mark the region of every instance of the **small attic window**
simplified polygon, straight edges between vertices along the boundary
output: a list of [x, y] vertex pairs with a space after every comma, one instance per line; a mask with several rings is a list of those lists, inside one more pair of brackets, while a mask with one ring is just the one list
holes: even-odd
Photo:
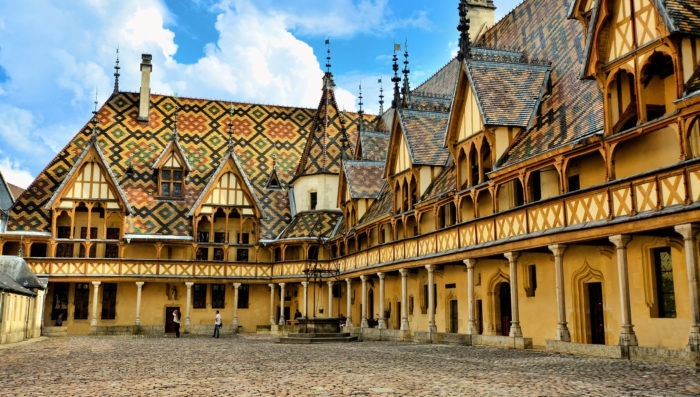
[[167, 198], [182, 198], [183, 194], [184, 178], [185, 174], [183, 169], [179, 168], [161, 168], [159, 174], [159, 196]]

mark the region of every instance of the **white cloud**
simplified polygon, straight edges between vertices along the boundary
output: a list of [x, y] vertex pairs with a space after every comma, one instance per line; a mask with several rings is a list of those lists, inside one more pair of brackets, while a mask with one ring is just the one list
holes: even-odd
[[30, 171], [21, 168], [21, 165], [7, 157], [0, 158], [0, 171], [7, 182], [26, 189], [30, 185], [34, 178]]

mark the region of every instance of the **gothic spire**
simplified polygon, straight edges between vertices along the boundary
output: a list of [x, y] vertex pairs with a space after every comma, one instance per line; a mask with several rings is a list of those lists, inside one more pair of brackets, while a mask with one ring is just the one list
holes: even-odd
[[394, 94], [392, 102], [392, 108], [398, 108], [400, 104], [400, 94], [399, 83], [401, 82], [401, 78], [398, 75], [399, 66], [398, 63], [398, 58], [396, 52], [397, 50], [400, 51], [400, 44], [395, 44], [394, 47], [393, 59], [393, 63], [392, 68], [394, 72], [394, 75], [391, 80], [394, 84]]
[[410, 91], [409, 76], [410, 72], [408, 59], [409, 57], [407, 41], [406, 40], [404, 51], [405, 49], [404, 56], [405, 59], [403, 63], [404, 64], [403, 75], [404, 75], [403, 82], [402, 92], [403, 98], [403, 106], [406, 107], [410, 104]]
[[379, 86], [380, 84], [379, 104], [379, 115], [382, 115], [384, 112], [384, 98], [383, 91], [382, 78], [379, 78], [378, 81]]
[[92, 123], [92, 127], [91, 142], [96, 144], [97, 140], [97, 125], [98, 121], [97, 116], [97, 103], [98, 105], [97, 96], [97, 89], [95, 89], [94, 109], [92, 113], [93, 114]]
[[116, 62], [114, 67], [115, 71], [114, 76], [115, 77], [113, 94], [118, 94], [119, 90], [119, 79], [120, 75], [119, 70], [120, 70], [119, 61], [119, 49], [117, 46], [116, 53]]
[[359, 111], [358, 109], [359, 121], [358, 132], [362, 133], [363, 127], [363, 116], [364, 114], [363, 105], [362, 86], [360, 82], [359, 89], [359, 94], [358, 99], [359, 97]]
[[326, 65], [325, 65], [327, 69], [326, 73], [329, 74], [331, 74], [331, 57], [330, 52], [331, 54], [330, 45], [330, 40], [326, 38], [325, 42], [327, 49], [327, 55], [326, 59], [327, 61]]
[[467, 0], [460, 0], [458, 8], [460, 21], [457, 29], [460, 33], [459, 44], [459, 49], [457, 57], [460, 61], [471, 58], [471, 45], [469, 35], [470, 24], [470, 20], [468, 16], [468, 9]]

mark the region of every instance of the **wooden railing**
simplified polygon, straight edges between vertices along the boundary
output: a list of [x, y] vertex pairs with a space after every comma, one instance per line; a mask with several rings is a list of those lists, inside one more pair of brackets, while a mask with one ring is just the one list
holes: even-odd
[[317, 266], [325, 269], [346, 272], [398, 262], [403, 260], [449, 253], [486, 243], [539, 233], [551, 229], [564, 228], [602, 221], [662, 210], [675, 206], [679, 207], [700, 201], [700, 163], [694, 162], [631, 178], [610, 182], [598, 187], [570, 193], [456, 225], [437, 231], [377, 246], [337, 259], [314, 262], [304, 261], [273, 263], [261, 263], [112, 259], [27, 258], [27, 262], [37, 274], [60, 276], [102, 275], [113, 276], [206, 277], [266, 279], [267, 278], [302, 277], [309, 266]]

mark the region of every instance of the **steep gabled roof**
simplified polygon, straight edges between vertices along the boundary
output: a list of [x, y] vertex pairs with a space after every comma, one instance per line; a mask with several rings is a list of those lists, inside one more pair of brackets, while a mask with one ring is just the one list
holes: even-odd
[[527, 62], [522, 54], [518, 53], [513, 57], [509, 56], [510, 52], [480, 48], [472, 48], [473, 57], [467, 64], [467, 73], [470, 85], [474, 92], [481, 112], [484, 125], [527, 127], [530, 122], [539, 104], [549, 79], [550, 69], [548, 65]]
[[37, 295], [30, 289], [34, 288], [39, 289], [45, 289], [45, 285], [37, 278], [22, 258], [15, 256], [0, 256], [0, 291], [9, 291], [13, 293], [30, 296]]
[[700, 36], [700, 5], [697, 0], [653, 0], [667, 25], [669, 31], [696, 36]]
[[428, 165], [443, 166], [448, 157], [449, 152], [444, 146], [444, 141], [447, 128], [449, 113], [444, 113], [420, 111], [406, 109], [399, 109], [397, 113], [402, 132], [406, 138], [406, 140], [413, 165]]
[[[254, 189], [244, 172], [238, 157], [233, 150], [230, 150], [226, 157], [223, 158], [219, 166], [212, 175], [208, 183], [204, 188], [188, 214], [189, 217], [195, 215], [208, 198], [221, 179], [224, 173], [230, 171], [234, 173], [237, 181], [243, 182], [244, 191], [253, 205], [253, 209], [257, 217], [263, 216], [263, 208], [258, 199]], [[230, 204], [234, 205], [234, 203], [223, 203]]]
[[437, 72], [423, 83], [416, 87], [412, 92], [415, 95], [429, 97], [434, 97], [451, 98], [454, 94], [456, 84], [459, 70], [460, 63], [457, 58], [453, 58]]
[[386, 216], [390, 216], [392, 213], [393, 193], [392, 189], [388, 188], [386, 182], [384, 182], [378, 198], [359, 221], [355, 228], [367, 224], [371, 223]]
[[359, 143], [357, 148], [358, 156], [361, 156], [360, 160], [375, 161], [386, 161], [388, 153], [389, 138], [390, 138], [389, 134], [383, 132], [369, 131], [361, 131], [359, 139]]
[[369, 198], [377, 198], [380, 192], [383, 182], [384, 162], [358, 161], [345, 161], [343, 165], [345, 180], [352, 199]]
[[581, 81], [579, 77], [584, 55], [584, 44], [583, 29], [577, 21], [567, 19], [568, 8], [566, 3], [558, 0], [525, 1], [483, 35], [478, 45], [482, 47], [516, 49], [526, 54], [531, 59], [551, 61], [551, 93], [540, 103], [540, 111], [532, 121], [529, 129], [518, 137], [506, 154], [500, 161], [499, 166], [504, 167], [512, 165], [591, 135], [603, 129], [602, 95], [596, 82], [588, 80]]
[[348, 150], [347, 156], [353, 158], [351, 143], [356, 141], [356, 137], [348, 135], [347, 123], [344, 116], [339, 110], [335, 97], [333, 77], [329, 72], [324, 77], [324, 84], [323, 91], [319, 105], [313, 118], [313, 123], [301, 158], [293, 179], [306, 175], [312, 175], [322, 173], [328, 173], [339, 174], [344, 150]]
[[184, 168], [189, 172], [193, 169], [192, 168], [179, 142], [176, 131], [174, 131], [172, 135], [172, 139], [168, 145], [164, 149], [154, 163], [152, 167], [153, 169], [157, 169], [161, 168], [171, 155], [175, 156]]
[[435, 179], [428, 188], [423, 196], [421, 201], [426, 201], [443, 196], [456, 190], [456, 179], [454, 162], [450, 162], [450, 165], [444, 169], [442, 171]]
[[[113, 200], [117, 200], [128, 216], [132, 211], [128, 200], [121, 188], [119, 183], [112, 172], [108, 162], [103, 153], [98, 143], [98, 139], [94, 131], [89, 144], [70, 169], [66, 177], [58, 187], [45, 205], [44, 209], [51, 209], [54, 203], [70, 190], [79, 175], [77, 174], [84, 164], [92, 160], [96, 160], [102, 176], [110, 187], [104, 192], [93, 192], [95, 198], [100, 199], [108, 198]], [[101, 197], [105, 195], [109, 197]]]
[[685, 84], [685, 94], [688, 95], [697, 92], [700, 88], [700, 66], [698, 66], [698, 67]]
[[0, 171], [0, 211], [5, 212], [11, 208], [14, 202], [14, 198], [12, 194], [11, 188], [4, 178], [4, 177]]

